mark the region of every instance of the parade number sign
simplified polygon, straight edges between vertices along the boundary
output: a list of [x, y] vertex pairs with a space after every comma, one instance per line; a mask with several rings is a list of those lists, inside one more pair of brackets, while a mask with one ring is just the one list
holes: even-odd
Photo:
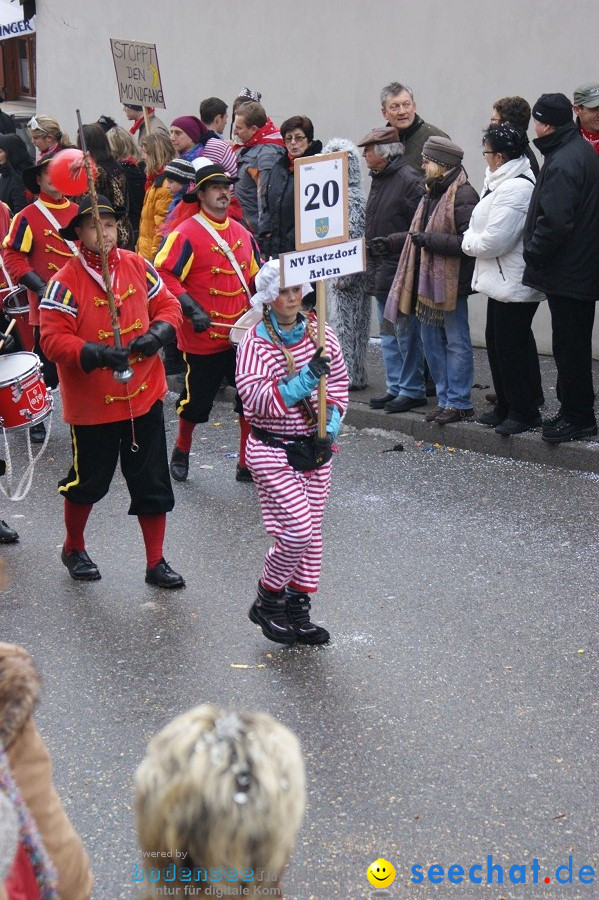
[[131, 41], [111, 39], [111, 46], [116, 72], [120, 101], [124, 104], [131, 104], [164, 109], [165, 105], [155, 44], [150, 44], [137, 41]]
[[337, 278], [363, 271], [366, 267], [364, 238], [361, 238], [307, 251], [297, 251], [280, 255], [280, 279], [281, 287], [291, 287], [308, 282], [323, 281], [332, 278]]
[[296, 250], [305, 250], [349, 240], [348, 211], [348, 163], [346, 150], [332, 153], [297, 159], [294, 162], [294, 185]]

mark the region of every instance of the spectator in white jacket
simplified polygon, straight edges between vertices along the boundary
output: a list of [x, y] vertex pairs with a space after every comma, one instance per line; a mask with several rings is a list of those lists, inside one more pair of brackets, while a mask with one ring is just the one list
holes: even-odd
[[483, 135], [483, 152], [487, 166], [481, 199], [473, 211], [469, 227], [462, 239], [462, 252], [476, 258], [472, 287], [488, 296], [486, 331], [486, 345], [497, 400], [494, 409], [479, 418], [479, 422], [491, 427], [499, 434], [506, 436], [523, 432], [540, 425], [539, 404], [543, 402], [538, 358], [531, 325], [536, 310], [544, 295], [522, 284], [524, 266], [523, 251], [523, 230], [535, 181], [526, 152], [528, 141], [525, 130], [509, 123], [490, 126]]

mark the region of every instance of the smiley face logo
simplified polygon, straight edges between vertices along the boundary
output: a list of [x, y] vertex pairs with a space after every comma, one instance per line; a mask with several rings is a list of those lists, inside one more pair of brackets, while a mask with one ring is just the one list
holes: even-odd
[[377, 888], [384, 888], [390, 886], [395, 879], [395, 870], [393, 865], [388, 861], [380, 857], [369, 865], [366, 875], [371, 885]]

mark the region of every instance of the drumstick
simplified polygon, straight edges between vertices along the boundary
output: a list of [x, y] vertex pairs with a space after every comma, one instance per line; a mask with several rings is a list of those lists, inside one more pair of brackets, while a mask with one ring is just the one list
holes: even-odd
[[250, 326], [243, 326], [235, 324], [222, 323], [218, 323], [211, 321], [210, 324], [211, 326], [227, 328], [237, 328], [240, 330], [250, 330]]
[[3, 347], [5, 342], [8, 335], [9, 335], [16, 323], [16, 319], [12, 318], [0, 342], [0, 351]]

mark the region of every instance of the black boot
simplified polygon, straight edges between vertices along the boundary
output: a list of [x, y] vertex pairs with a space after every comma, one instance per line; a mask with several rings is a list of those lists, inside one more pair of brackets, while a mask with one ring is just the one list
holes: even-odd
[[30, 439], [32, 443], [43, 443], [45, 439], [46, 435], [46, 430], [45, 425], [43, 421], [42, 421], [30, 427], [29, 432]]
[[236, 468], [236, 481], [241, 482], [246, 482], [250, 483], [253, 482], [253, 478], [249, 468], [243, 466], [239, 463], [237, 463]]
[[287, 600], [284, 591], [274, 592], [268, 590], [259, 581], [257, 598], [249, 611], [249, 619], [260, 626], [265, 637], [272, 641], [285, 644], [290, 644], [296, 642], [296, 633], [294, 627], [289, 620], [287, 610]]
[[311, 622], [310, 617], [311, 602], [308, 594], [296, 592], [288, 589], [286, 593], [287, 601], [287, 607], [289, 618], [293, 625], [298, 643], [307, 644], [321, 644], [329, 641], [330, 635], [326, 629]]
[[19, 536], [17, 532], [11, 528], [7, 524], [4, 520], [0, 520], [0, 544], [8, 544], [15, 543], [19, 541]]
[[170, 465], [170, 473], [175, 480], [181, 482], [187, 480], [189, 468], [189, 453], [182, 451], [175, 446], [172, 453]]

